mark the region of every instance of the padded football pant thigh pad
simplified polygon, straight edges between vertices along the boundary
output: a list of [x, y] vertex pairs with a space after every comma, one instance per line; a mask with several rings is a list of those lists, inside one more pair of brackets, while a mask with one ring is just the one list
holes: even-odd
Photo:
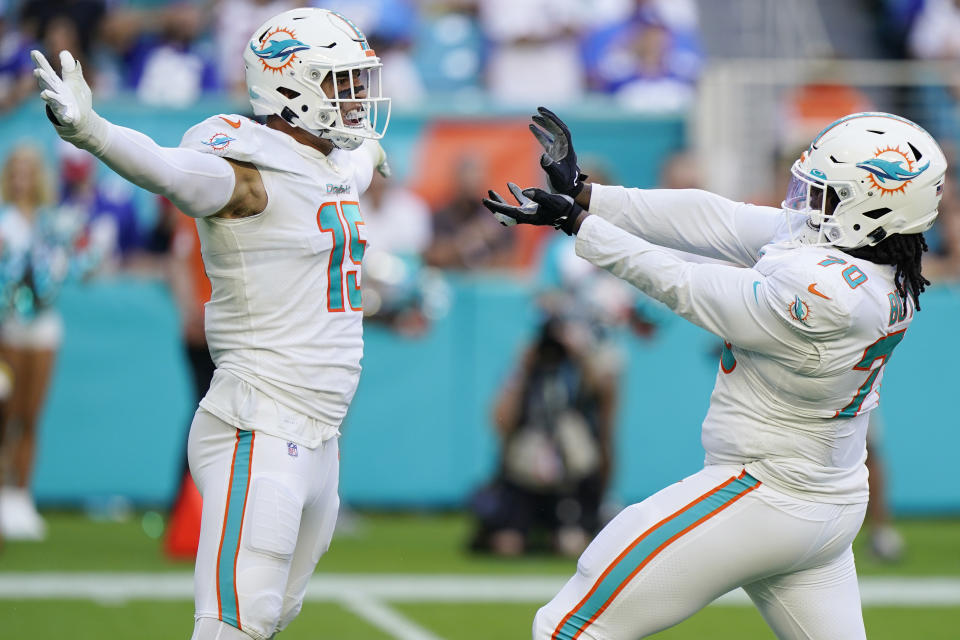
[[291, 491], [270, 477], [260, 477], [253, 481], [251, 511], [249, 523], [250, 529], [247, 545], [251, 550], [273, 556], [280, 559], [289, 559], [293, 555], [299, 534], [302, 504]]

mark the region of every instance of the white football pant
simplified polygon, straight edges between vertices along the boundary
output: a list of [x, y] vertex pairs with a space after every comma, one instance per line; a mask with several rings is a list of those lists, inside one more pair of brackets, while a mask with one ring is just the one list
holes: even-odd
[[[201, 533], [195, 572], [195, 619], [214, 618], [235, 627], [256, 640], [265, 640], [286, 626], [300, 611], [307, 585], [317, 562], [330, 545], [339, 507], [338, 488], [339, 459], [337, 438], [331, 438], [312, 450], [261, 432], [238, 430], [201, 408], [196, 412], [189, 436], [188, 453], [190, 470], [203, 499]], [[214, 640], [203, 637], [204, 630], [215, 628], [196, 624], [194, 640]]]
[[834, 505], [799, 500], [770, 489], [736, 466], [711, 466], [622, 511], [598, 535], [578, 560], [577, 572], [551, 601], [537, 612], [533, 628], [533, 640], [635, 640], [676, 625], [727, 592], [742, 586], [780, 640], [865, 640], [860, 599], [851, 544], [862, 524], [866, 504]]

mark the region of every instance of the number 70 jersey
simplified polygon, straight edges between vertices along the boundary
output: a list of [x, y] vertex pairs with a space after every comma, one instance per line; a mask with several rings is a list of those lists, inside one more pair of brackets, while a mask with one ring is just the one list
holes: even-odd
[[[749, 460], [746, 470], [781, 490], [801, 497], [812, 495], [826, 502], [848, 503], [867, 500], [864, 441], [869, 412], [878, 406], [884, 370], [914, 317], [913, 300], [904, 301], [894, 284], [894, 267], [857, 259], [835, 248], [800, 246], [790, 243], [767, 244], [753, 270], [762, 278], [748, 295], [747, 305], [767, 306], [787, 329], [793, 348], [788, 362], [780, 349], [772, 349], [773, 356], [724, 343], [717, 380], [703, 429], [703, 440], [709, 461]], [[757, 331], [777, 331], [765, 323], [757, 325]]]
[[311, 447], [337, 433], [358, 384], [363, 346], [362, 329], [361, 266], [367, 239], [357, 200], [372, 178], [373, 156], [364, 146], [352, 152], [337, 150], [326, 156], [287, 135], [240, 116], [212, 117], [186, 132], [182, 146], [253, 164], [261, 174], [268, 201], [265, 211], [245, 219], [204, 218], [197, 221], [205, 270], [212, 284], [211, 300], [205, 306], [205, 333], [217, 370], [211, 388], [201, 406], [241, 429], [261, 430]]

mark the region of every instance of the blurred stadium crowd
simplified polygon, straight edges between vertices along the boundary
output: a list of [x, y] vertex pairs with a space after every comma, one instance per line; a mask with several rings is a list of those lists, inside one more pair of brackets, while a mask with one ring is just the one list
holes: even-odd
[[[509, 0], [335, 0], [311, 4], [344, 12], [364, 31], [389, 70], [385, 92], [399, 105], [416, 105], [435, 92], [487, 92], [496, 102], [527, 104], [532, 99], [559, 105], [581, 98], [586, 91], [613, 95], [631, 108], [653, 110], [689, 105], [702, 57], [694, 0], [635, 2], [631, 0], [528, 0], [520, 3]], [[204, 93], [226, 91], [245, 96], [243, 66], [238, 56], [251, 30], [272, 14], [311, 3], [294, 0], [234, 0], [164, 3], [148, 0], [121, 2], [98, 0], [57, 1], [29, 0], [0, 7], [3, 35], [0, 64], [0, 86], [10, 88], [0, 105], [8, 109], [30, 93], [28, 49], [37, 46], [48, 52], [66, 48], [77, 52], [99, 98], [106, 99], [121, 91], [131, 91], [144, 103], [165, 106], [185, 106]]]
[[[427, 108], [436, 97], [462, 104], [474, 101], [500, 108], [524, 108], [543, 103], [559, 108], [593, 100], [609, 109], [658, 113], [684, 113], [693, 107], [700, 71], [710, 58], [749, 55], [741, 43], [721, 43], [713, 29], [702, 30], [702, 24], [717, 13], [718, 5], [745, 6], [752, 3], [715, 2], [710, 10], [693, 0], [331, 0], [315, 4], [346, 12], [366, 32], [385, 65], [385, 92], [399, 109]], [[38, 47], [57, 65], [55, 52], [65, 48], [77, 53], [99, 101], [120, 98], [158, 107], [186, 107], [206, 95], [246, 99], [242, 62], [237, 55], [252, 28], [266, 17], [304, 3], [294, 0], [228, 0], [166, 3], [155, 0], [110, 1], [104, 0], [0, 0], [0, 113], [12, 110], [35, 93], [29, 50]], [[379, 218], [378, 244], [387, 249], [424, 255], [428, 263], [444, 268], [502, 267], [514, 264], [509, 235], [501, 234], [474, 205], [487, 171], [475, 161], [463, 160], [454, 175], [457, 185], [449, 202], [431, 212], [413, 193], [395, 186], [374, 185], [368, 217]], [[831, 51], [835, 55], [960, 59], [960, 7], [950, 0], [877, 0], [857, 2], [874, 27]], [[99, 178], [92, 161], [64, 147], [56, 165], [53, 203], [87, 201], [89, 223], [101, 217], [99, 236], [108, 257], [127, 258], [134, 250], [163, 248], [164, 216], [147, 216], [158, 229], [141, 229], [129, 192]], [[807, 86], [788, 97], [784, 108], [788, 148], [792, 139], [803, 139], [839, 113], [883, 107], [853, 87]], [[948, 271], [957, 269], [952, 248], [960, 239], [954, 216], [945, 215], [940, 236], [932, 241], [936, 254], [952, 259]], [[768, 185], [769, 193], [752, 194], [755, 200], [777, 204], [780, 185]], [[955, 133], [936, 123], [926, 123], [937, 134]]]
[[[133, 100], [156, 108], [184, 108], [207, 96], [245, 100], [243, 66], [240, 54], [251, 31], [267, 17], [308, 3], [346, 13], [367, 34], [384, 65], [384, 94], [393, 99], [395, 109], [427, 110], [438, 96], [445, 104], [493, 105], [500, 110], [535, 108], [539, 103], [561, 110], [584, 102], [599, 105], [598, 112], [684, 115], [696, 106], [699, 78], [713, 58], [766, 55], [722, 29], [724, 23], [741, 19], [755, 2], [693, 0], [222, 0], [166, 3], [159, 0], [0, 0], [0, 118], [18, 108], [39, 108], [28, 51], [38, 47], [57, 65], [57, 52], [69, 48], [82, 63], [97, 100]], [[185, 346], [202, 395], [211, 367], [203, 338], [202, 303], [209, 296], [192, 221], [166, 202], [150, 199], [157, 213], [143, 216], [143, 200], [117, 178], [98, 168], [92, 157], [64, 144], [48, 158], [29, 145], [20, 145], [0, 161], [0, 331], [5, 374], [0, 389], [6, 400], [1, 434], [3, 482], [0, 523], [22, 522], [22, 534], [43, 537], [28, 490], [37, 423], [63, 331], [55, 309], [57, 290], [69, 281], [119, 269], [167, 277], [180, 308]], [[575, 319], [590, 328], [594, 343], [604, 343], [605, 327], [630, 326], [641, 337], [653, 330], [642, 303], [617, 283], [557, 250], [568, 241], [557, 236], [548, 245], [539, 236], [533, 252], [505, 233], [479, 203], [490, 177], [483, 159], [464, 152], [449, 173], [442, 202], [421, 194], [416, 186], [377, 178], [360, 202], [372, 246], [364, 261], [365, 312], [404, 334], [416, 334], [428, 329], [431, 305], [442, 298], [442, 271], [521, 270], [555, 275], [546, 285], [578, 301], [576, 305], [544, 297], [546, 315], [568, 317], [570, 307], [589, 310], [588, 317]], [[960, 0], [857, 0], [846, 4], [838, 23], [859, 19], [867, 26], [834, 40], [826, 56], [960, 60]], [[853, 87], [800, 87], [784, 100], [785, 139], [781, 175], [786, 180], [795, 150], [790, 140], [808, 140], [821, 126], [850, 111], [889, 108]], [[937, 280], [960, 279], [960, 195], [953, 174], [945, 192], [924, 273]], [[606, 350], [588, 347], [576, 334], [549, 325], [554, 369], [533, 375], [529, 361], [519, 364], [517, 374], [544, 377], [561, 370], [556, 352], [575, 355], [564, 366], [616, 377], [619, 366]], [[577, 482], [602, 491], [609, 473], [609, 418], [595, 417], [607, 399], [590, 399], [588, 432], [601, 441]], [[695, 188], [703, 184], [696, 156], [682, 150], [662, 164], [660, 187]], [[905, 112], [938, 135], [955, 161], [958, 130]], [[780, 205], [783, 185], [761, 185], [751, 199], [764, 204]], [[940, 96], [955, 121], [960, 82], [947, 86]], [[585, 170], [597, 182], [619, 180], [602, 161]], [[509, 552], [521, 543], [495, 538], [477, 543]], [[491, 522], [509, 517], [482, 504]], [[552, 411], [559, 415], [566, 409], [511, 408], [511, 412]], [[569, 389], [570, 397], [583, 402], [581, 391]], [[588, 498], [596, 521], [597, 497]], [[585, 364], [587, 351], [598, 361]]]

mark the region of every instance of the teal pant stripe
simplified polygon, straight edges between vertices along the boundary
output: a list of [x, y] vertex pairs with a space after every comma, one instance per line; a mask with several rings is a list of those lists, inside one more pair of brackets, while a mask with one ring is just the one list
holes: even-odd
[[240, 543], [242, 524], [248, 490], [250, 466], [253, 441], [253, 432], [239, 430], [233, 460], [230, 488], [217, 566], [218, 576], [218, 596], [221, 607], [221, 620], [237, 628], [242, 630], [236, 593], [235, 576], [235, 565]]
[[658, 548], [671, 538], [700, 520], [739, 498], [743, 494], [761, 484], [747, 473], [741, 478], [737, 479], [708, 497], [688, 507], [647, 533], [646, 537], [634, 546], [609, 572], [588, 599], [574, 611], [555, 636], [559, 640], [570, 640], [591, 622], [613, 597], [615, 592], [628, 580], [634, 571], [657, 553]]

